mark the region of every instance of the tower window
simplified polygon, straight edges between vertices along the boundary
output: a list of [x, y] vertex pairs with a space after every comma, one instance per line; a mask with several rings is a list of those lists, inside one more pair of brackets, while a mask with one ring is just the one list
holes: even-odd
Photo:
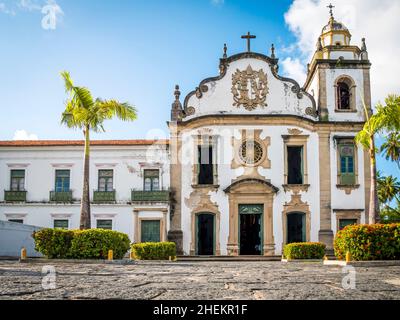
[[337, 109], [340, 110], [350, 110], [350, 89], [348, 84], [344, 82], [338, 82], [337, 87]]

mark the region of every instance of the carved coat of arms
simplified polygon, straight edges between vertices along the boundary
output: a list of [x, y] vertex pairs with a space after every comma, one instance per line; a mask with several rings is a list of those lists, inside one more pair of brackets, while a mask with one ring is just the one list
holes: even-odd
[[262, 69], [258, 71], [253, 70], [249, 64], [246, 70], [242, 71], [238, 69], [236, 71], [232, 76], [232, 92], [234, 101], [233, 106], [239, 107], [242, 106], [247, 110], [251, 111], [255, 109], [259, 106], [262, 108], [267, 106], [266, 99], [269, 92], [267, 76]]

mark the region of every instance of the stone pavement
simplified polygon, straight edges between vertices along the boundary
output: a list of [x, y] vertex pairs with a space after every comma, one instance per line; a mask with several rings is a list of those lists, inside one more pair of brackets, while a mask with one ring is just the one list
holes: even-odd
[[56, 277], [55, 289], [46, 290], [42, 288], [42, 272], [43, 264], [20, 263], [15, 261], [0, 261], [0, 299], [166, 299], [186, 299], [203, 300], [226, 299], [333, 299], [400, 299], [400, 266], [386, 267], [356, 268], [356, 289], [346, 289], [342, 288], [342, 278], [348, 274], [342, 274], [342, 267], [323, 266], [319, 263], [291, 263], [287, 264], [279, 262], [177, 262], [173, 263], [149, 262], [141, 262], [133, 265], [81, 264], [55, 263]]

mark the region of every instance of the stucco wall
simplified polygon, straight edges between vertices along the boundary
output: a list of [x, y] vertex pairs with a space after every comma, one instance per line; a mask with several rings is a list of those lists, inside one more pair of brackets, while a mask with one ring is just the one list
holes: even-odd
[[42, 255], [34, 249], [34, 241], [32, 237], [32, 233], [40, 229], [39, 227], [4, 221], [0, 221], [0, 257], [20, 257], [21, 251], [22, 248], [26, 248], [28, 257], [41, 257]]

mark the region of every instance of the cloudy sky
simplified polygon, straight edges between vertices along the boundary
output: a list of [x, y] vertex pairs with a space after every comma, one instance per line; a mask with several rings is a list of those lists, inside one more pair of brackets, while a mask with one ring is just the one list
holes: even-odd
[[[280, 73], [303, 83], [305, 67], [314, 49], [317, 38], [329, 18], [328, 1], [322, 0], [152, 0], [0, 0], [0, 37], [2, 45], [0, 64], [0, 108], [1, 114], [0, 139], [72, 139], [81, 138], [81, 134], [61, 127], [59, 121], [65, 95], [59, 72], [68, 69], [77, 84], [88, 86], [96, 96], [107, 98], [113, 97], [135, 104], [139, 112], [139, 118], [135, 123], [122, 125], [116, 120], [106, 124], [107, 133], [93, 137], [105, 139], [118, 139], [162, 137], [167, 131], [166, 122], [169, 118], [175, 84], [180, 84], [183, 96], [197, 86], [200, 80], [218, 73], [218, 63], [222, 53], [223, 44], [227, 42], [229, 55], [245, 50], [245, 42], [239, 37], [249, 30], [257, 36], [251, 47], [255, 51], [268, 54], [271, 43], [275, 44], [280, 62]], [[353, 44], [361, 45], [361, 38], [365, 36], [372, 67], [371, 74], [373, 102], [382, 101], [388, 93], [400, 93], [400, 83], [397, 78], [400, 73], [400, 44], [397, 33], [400, 28], [400, 0], [334, 0], [334, 14], [336, 19], [345, 23], [351, 31]]]

